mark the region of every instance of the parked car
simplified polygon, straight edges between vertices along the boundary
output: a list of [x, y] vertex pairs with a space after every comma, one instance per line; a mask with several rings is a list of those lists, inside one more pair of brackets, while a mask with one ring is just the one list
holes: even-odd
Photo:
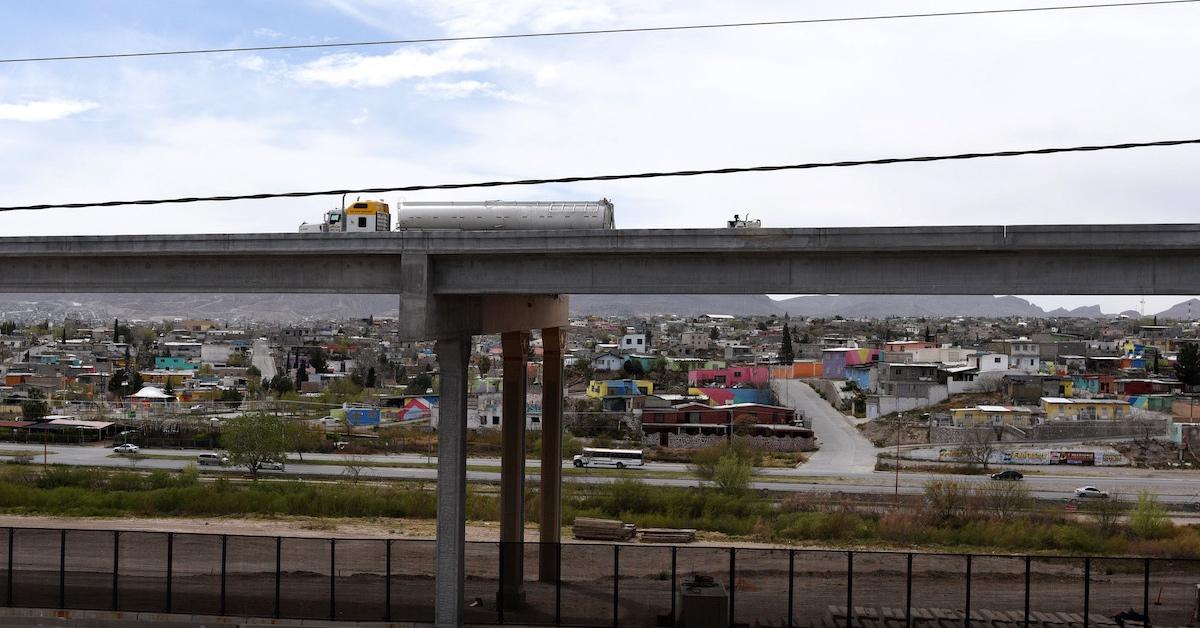
[[139, 453], [140, 447], [131, 443], [126, 443], [116, 446], [113, 451], [118, 454], [128, 454]]
[[221, 454], [213, 453], [202, 453], [197, 456], [197, 463], [200, 465], [224, 466], [229, 464], [230, 460], [228, 457]]
[[271, 459], [263, 459], [258, 464], [258, 469], [265, 469], [283, 471], [284, 469], [284, 463], [280, 461], [276, 461]]
[[1014, 470], [1007, 470], [996, 473], [990, 475], [991, 479], [995, 480], [1018, 481], [1023, 479], [1023, 475], [1021, 472]]
[[1109, 493], [1092, 486], [1085, 486], [1074, 489], [1075, 497], [1086, 498], [1109, 498]]

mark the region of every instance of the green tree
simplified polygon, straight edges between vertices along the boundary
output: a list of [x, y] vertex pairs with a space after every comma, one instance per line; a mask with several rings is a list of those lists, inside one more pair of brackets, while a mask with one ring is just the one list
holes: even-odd
[[226, 421], [221, 429], [221, 445], [228, 452], [232, 464], [245, 467], [250, 471], [252, 478], [256, 480], [260, 465], [266, 461], [284, 462], [290, 447], [284, 420], [275, 416], [264, 414], [249, 414]]
[[628, 374], [635, 377], [642, 377], [645, 373], [641, 360], [637, 359], [628, 359], [624, 362], [623, 367], [624, 371]]
[[1139, 537], [1145, 539], [1156, 539], [1168, 536], [1173, 525], [1164, 507], [1153, 493], [1146, 491], [1140, 491], [1136, 504], [1128, 515], [1128, 519], [1130, 530]]
[[308, 380], [308, 374], [306, 368], [301, 367], [296, 370], [294, 389], [297, 390], [302, 390], [303, 386], [301, 385]]
[[135, 392], [141, 390], [144, 386], [144, 381], [139, 371], [135, 368], [133, 368], [129, 376], [129, 385], [127, 390], [130, 390]]
[[752, 472], [751, 462], [731, 451], [720, 458], [714, 470], [713, 481], [721, 492], [733, 494], [743, 493], [749, 486]]
[[276, 374], [270, 381], [267, 387], [278, 396], [282, 396], [285, 394], [294, 390], [293, 382], [291, 378], [284, 374]]
[[12, 335], [15, 333], [17, 326], [15, 322], [6, 320], [0, 324], [0, 335]]
[[109, 379], [107, 387], [108, 391], [114, 395], [123, 395], [126, 385], [126, 374], [124, 370], [117, 370], [112, 373]]
[[22, 415], [25, 420], [34, 420], [42, 418], [48, 414], [48, 407], [45, 401], [45, 394], [40, 390], [35, 388], [30, 390], [29, 398], [21, 403]]
[[1200, 344], [1189, 342], [1181, 345], [1177, 358], [1175, 366], [1176, 377], [1189, 389], [1200, 384]]
[[792, 335], [789, 330], [789, 325], [784, 322], [782, 334], [782, 341], [780, 353], [780, 362], [783, 364], [792, 364], [795, 358], [795, 354], [792, 341]]
[[[485, 354], [477, 356], [476, 362], [479, 374], [481, 378], [486, 377], [491, 368], [491, 361], [489, 356]], [[403, 366], [400, 367], [402, 370]]]
[[322, 432], [316, 427], [300, 421], [292, 421], [287, 423], [285, 432], [287, 437], [289, 450], [295, 452], [301, 461], [303, 461], [303, 452], [317, 450], [324, 439]]
[[406, 392], [409, 394], [423, 394], [433, 385], [431, 376], [427, 373], [422, 372], [412, 377], [409, 382]]
[[377, 385], [377, 375], [376, 370], [374, 366], [370, 366], [367, 370], [366, 382], [365, 383], [366, 387], [371, 388], [375, 388]]
[[328, 357], [324, 348], [320, 347], [310, 347], [308, 350], [309, 365], [314, 369], [315, 373], [323, 373], [327, 372], [328, 364]]
[[720, 333], [718, 328], [715, 326], [710, 329], [709, 336], [711, 340], [718, 340], [720, 337]]
[[173, 382], [173, 377], [167, 376], [163, 392], [168, 395], [174, 395], [175, 389]]

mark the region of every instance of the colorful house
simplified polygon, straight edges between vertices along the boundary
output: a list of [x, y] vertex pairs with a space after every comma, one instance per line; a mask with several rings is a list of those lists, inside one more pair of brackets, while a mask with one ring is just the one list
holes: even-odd
[[732, 366], [720, 369], [698, 369], [688, 372], [688, 380], [689, 386], [695, 386], [699, 384], [716, 384], [728, 386], [744, 385], [765, 386], [770, 380], [770, 368], [765, 366]]
[[1059, 397], [1042, 397], [1039, 404], [1045, 414], [1046, 420], [1120, 420], [1128, 418], [1131, 414], [1129, 401], [1121, 399], [1070, 399]]
[[862, 365], [872, 363], [878, 360], [880, 350], [865, 348], [831, 348], [822, 350], [822, 377], [826, 379], [842, 379], [846, 377], [845, 370], [846, 366]]
[[1034, 409], [1018, 406], [981, 405], [973, 407], [952, 409], [951, 414], [954, 427], [983, 427], [987, 426], [996, 427], [1003, 426], [1030, 427], [1034, 420]]
[[620, 380], [590, 380], [586, 395], [591, 398], [598, 399], [614, 396], [639, 396], [653, 394], [654, 382], [647, 380], [618, 379]]

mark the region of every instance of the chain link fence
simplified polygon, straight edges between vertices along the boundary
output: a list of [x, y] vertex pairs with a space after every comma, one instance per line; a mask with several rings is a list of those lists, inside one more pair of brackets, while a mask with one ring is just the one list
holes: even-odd
[[[1128, 625], [1194, 626], [1200, 574], [1199, 560], [1057, 556], [1016, 556], [624, 544], [524, 544], [522, 582], [500, 582], [502, 551], [496, 542], [471, 542], [466, 547], [465, 618], [468, 624], [494, 624], [626, 627], [648, 626], [845, 627], [904, 626], [1060, 626], [1067, 628], [1116, 625], [1114, 617], [1123, 613]], [[20, 607], [156, 612], [294, 619], [433, 622], [436, 542], [423, 539], [335, 539], [118, 531], [0, 528], [0, 595], [5, 606]], [[559, 574], [539, 574], [539, 557], [545, 553], [559, 565]], [[522, 602], [510, 608], [498, 608], [497, 599], [509, 599], [516, 590]]]

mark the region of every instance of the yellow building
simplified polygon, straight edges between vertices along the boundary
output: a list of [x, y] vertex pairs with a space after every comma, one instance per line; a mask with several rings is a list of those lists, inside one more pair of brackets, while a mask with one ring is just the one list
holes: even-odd
[[1034, 410], [1032, 408], [992, 405], [981, 405], [976, 407], [952, 409], [951, 414], [954, 427], [974, 427], [1001, 426], [1030, 427], [1033, 423]]
[[586, 394], [589, 398], [600, 399], [612, 396], [637, 396], [654, 394], [654, 383], [649, 380], [641, 380], [621, 379], [619, 380], [590, 380]]
[[1045, 414], [1046, 420], [1121, 420], [1129, 418], [1131, 414], [1130, 404], [1126, 401], [1114, 399], [1070, 399], [1058, 397], [1041, 397], [1040, 406]]

